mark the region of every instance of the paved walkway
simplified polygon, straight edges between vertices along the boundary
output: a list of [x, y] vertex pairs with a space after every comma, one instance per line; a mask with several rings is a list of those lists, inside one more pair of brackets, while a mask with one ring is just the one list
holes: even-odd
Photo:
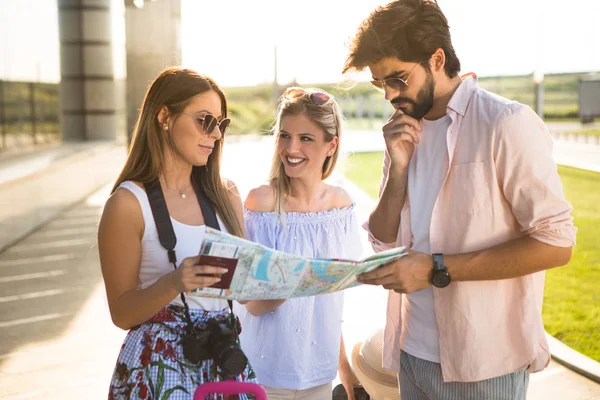
[[[107, 184], [77, 205], [67, 207], [68, 211], [0, 254], [0, 349], [0, 379], [1, 397], [6, 400], [27, 399], [105, 399], [109, 379], [124, 333], [112, 325], [106, 303], [97, 255], [95, 240], [98, 219], [111, 185]], [[243, 196], [266, 177], [271, 159], [272, 137], [253, 141], [246, 139], [226, 147], [223, 174], [236, 182]], [[359, 287], [347, 291], [344, 318], [344, 333], [349, 353], [355, 342], [363, 340], [374, 329], [384, 323], [386, 292], [378, 287]], [[553, 362], [544, 372], [532, 376], [528, 399], [538, 400], [569, 399], [600, 399], [600, 386]], [[122, 164], [123, 153], [119, 149], [100, 164], [93, 157], [86, 157], [89, 162], [78, 162], [68, 169], [84, 176], [100, 168], [112, 171], [111, 181]], [[344, 186], [357, 202], [357, 211], [361, 220], [366, 218], [372, 207], [373, 200], [341, 176], [335, 175], [330, 181]], [[24, 193], [36, 193], [43, 178], [40, 174], [40, 181], [26, 179], [10, 184]], [[15, 213], [29, 212], [32, 206], [21, 197], [10, 205]], [[63, 196], [60, 190], [46, 192], [46, 200], [52, 201], [53, 196]], [[363, 235], [365, 256], [371, 251]], [[81, 182], [74, 175], [68, 182]], [[5, 194], [10, 197], [12, 192], [7, 190]]]
[[21, 239], [42, 225], [54, 219], [65, 210], [114, 178], [123, 166], [126, 154], [125, 149], [112, 143], [93, 142], [89, 143], [66, 144], [39, 149], [19, 157], [8, 155], [0, 158], [0, 252]]

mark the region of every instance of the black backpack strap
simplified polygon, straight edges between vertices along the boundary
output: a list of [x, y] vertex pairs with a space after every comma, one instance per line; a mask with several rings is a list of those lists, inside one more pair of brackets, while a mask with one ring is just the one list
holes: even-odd
[[[201, 185], [193, 175], [192, 182], [200, 205], [205, 222], [205, 225], [212, 228], [217, 230], [221, 230], [218, 221], [214, 207], [212, 203], [208, 197], [204, 192]], [[230, 300], [228, 300], [228, 304], [230, 309], [230, 312], [232, 327], [237, 334], [237, 329], [235, 325], [235, 316], [233, 310], [233, 302]]]
[[217, 230], [221, 230], [218, 221], [215, 210], [213, 205], [207, 196], [204, 192], [199, 182], [193, 179], [193, 186], [196, 193], [199, 204], [205, 221], [205, 225], [212, 228]]
[[157, 179], [151, 182], [143, 184], [144, 185], [158, 233], [160, 243], [168, 252], [169, 262], [174, 263], [177, 261], [174, 249], [177, 243], [177, 239], [174, 231], [166, 203], [159, 180]]
[[[167, 250], [169, 262], [173, 264], [174, 269], [177, 269], [175, 248], [177, 241], [164, 196], [159, 180], [157, 179], [144, 185], [149, 201], [161, 245]], [[184, 313], [187, 325], [187, 331], [191, 333], [193, 325], [189, 311], [189, 307], [186, 301], [184, 293], [180, 293], [181, 300], [184, 305]]]

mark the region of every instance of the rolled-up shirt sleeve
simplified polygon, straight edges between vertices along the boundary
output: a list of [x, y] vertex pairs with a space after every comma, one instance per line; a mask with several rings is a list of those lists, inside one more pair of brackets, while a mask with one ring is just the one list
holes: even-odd
[[367, 231], [368, 235], [368, 239], [375, 253], [376, 252], [380, 252], [394, 248], [399, 246], [397, 246], [396, 242], [383, 242], [377, 239], [372, 233], [369, 227], [368, 220], [363, 224], [363, 228]]
[[541, 119], [528, 107], [516, 103], [508, 106], [504, 113], [500, 115], [497, 123], [496, 148], [494, 154], [498, 178], [505, 197], [511, 205], [513, 213], [520, 226], [522, 233], [542, 242], [559, 247], [570, 247], [575, 244], [577, 228], [573, 225], [572, 206], [566, 201], [557, 167], [552, 155], [553, 142], [550, 133]]
[[[368, 239], [375, 253], [376, 252], [380, 252], [391, 249], [397, 247], [397, 242], [383, 242], [376, 238], [371, 231], [368, 220], [361, 226], [366, 230], [368, 234]], [[386, 149], [384, 153], [383, 169], [382, 178], [380, 183], [379, 194], [380, 198], [387, 180], [390, 162], [390, 158]]]

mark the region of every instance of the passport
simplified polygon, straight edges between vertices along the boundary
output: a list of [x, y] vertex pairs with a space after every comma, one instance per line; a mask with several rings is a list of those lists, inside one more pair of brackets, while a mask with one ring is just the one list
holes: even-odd
[[221, 280], [213, 285], [208, 287], [212, 288], [223, 289], [229, 289], [231, 284], [232, 279], [238, 262], [238, 259], [222, 257], [207, 255], [200, 255], [200, 258], [198, 264], [218, 267], [227, 268], [228, 270], [225, 274], [221, 275]]

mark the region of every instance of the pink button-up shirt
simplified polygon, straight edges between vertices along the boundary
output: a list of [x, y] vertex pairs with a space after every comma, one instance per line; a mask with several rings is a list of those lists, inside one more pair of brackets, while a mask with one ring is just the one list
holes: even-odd
[[[525, 235], [554, 246], [569, 247], [574, 246], [576, 233], [570, 214], [572, 206], [565, 201], [562, 186], [552, 154], [552, 139], [543, 121], [528, 107], [495, 95], [478, 87], [476, 77], [471, 73], [456, 90], [447, 107], [452, 122], [447, 132], [448, 163], [443, 184], [433, 208], [430, 232], [431, 253], [457, 254], [486, 249]], [[532, 373], [541, 370], [549, 364], [550, 356], [541, 317], [545, 272], [539, 272], [517, 278], [491, 281], [469, 281], [453, 282], [444, 289], [434, 288], [434, 305], [440, 337], [440, 358], [444, 382], [474, 382], [500, 376], [531, 366]], [[402, 295], [390, 290], [388, 298], [383, 367], [399, 372]], [[399, 246], [411, 247], [410, 207], [407, 200], [401, 211], [401, 220], [396, 243], [384, 243], [376, 239], [369, 230], [368, 221], [365, 225], [375, 252]], [[383, 170], [382, 190], [387, 178], [390, 160], [386, 151]]]

